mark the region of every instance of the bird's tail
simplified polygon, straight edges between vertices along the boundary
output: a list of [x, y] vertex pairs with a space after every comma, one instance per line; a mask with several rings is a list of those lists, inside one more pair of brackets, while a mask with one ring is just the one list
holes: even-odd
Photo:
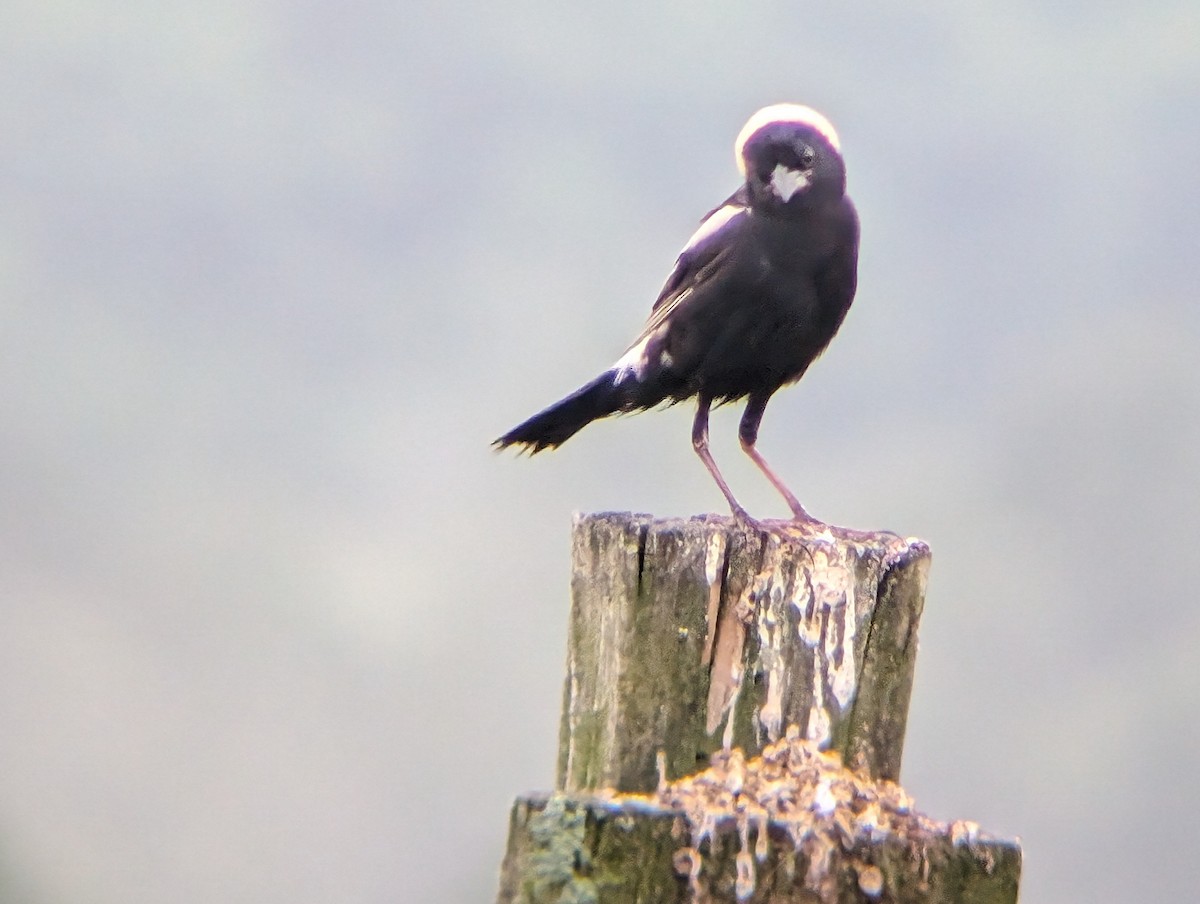
[[565, 398], [523, 422], [493, 442], [499, 450], [514, 445], [525, 446], [531, 454], [560, 445], [592, 421], [614, 413], [644, 406], [637, 396], [636, 380], [619, 380], [619, 371], [615, 368], [606, 372]]

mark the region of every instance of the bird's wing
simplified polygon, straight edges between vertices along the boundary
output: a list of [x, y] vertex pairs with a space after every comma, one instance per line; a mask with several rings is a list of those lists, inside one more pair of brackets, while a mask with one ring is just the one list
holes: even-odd
[[719, 269], [721, 264], [731, 253], [751, 211], [743, 199], [744, 189], [740, 189], [723, 204], [708, 213], [680, 253], [673, 268], [652, 308], [651, 314], [644, 329], [629, 349], [635, 348], [663, 325], [667, 318]]

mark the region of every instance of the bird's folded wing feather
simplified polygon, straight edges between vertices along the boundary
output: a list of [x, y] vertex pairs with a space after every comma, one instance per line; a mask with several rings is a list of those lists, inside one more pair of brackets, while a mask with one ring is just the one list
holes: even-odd
[[652, 308], [651, 315], [639, 336], [630, 346], [629, 351], [636, 347], [662, 326], [671, 315], [692, 296], [695, 290], [711, 280], [731, 253], [750, 215], [749, 209], [740, 197], [743, 190], [739, 190], [722, 205], [709, 213], [678, 256], [674, 267]]

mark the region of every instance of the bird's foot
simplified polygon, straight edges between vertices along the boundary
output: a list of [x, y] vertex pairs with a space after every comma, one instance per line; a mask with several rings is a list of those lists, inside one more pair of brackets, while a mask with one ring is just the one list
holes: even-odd
[[795, 517], [791, 519], [758, 519], [753, 517], [743, 508], [739, 505], [732, 505], [731, 509], [734, 519], [752, 530], [762, 533], [785, 535], [789, 534], [809, 536], [817, 535], [826, 530], [828, 525], [806, 514], [804, 518]]
[[826, 533], [830, 531], [831, 525], [810, 514], [795, 498], [788, 500], [793, 516], [788, 526], [801, 533], [809, 535], [817, 535]]
[[824, 523], [807, 512], [807, 510], [797, 501], [793, 500], [789, 500], [789, 505], [793, 514], [793, 523], [800, 525], [823, 525]]
[[805, 512], [802, 517], [798, 514], [789, 525], [797, 534], [815, 539], [829, 541], [839, 541], [876, 546], [882, 541], [894, 541], [902, 543], [901, 538], [893, 533], [884, 531], [865, 531], [824, 522]]
[[731, 510], [734, 518], [748, 527], [753, 530], [762, 532], [768, 530], [767, 525], [763, 522], [750, 516], [748, 512], [741, 506], [737, 504], [731, 504]]

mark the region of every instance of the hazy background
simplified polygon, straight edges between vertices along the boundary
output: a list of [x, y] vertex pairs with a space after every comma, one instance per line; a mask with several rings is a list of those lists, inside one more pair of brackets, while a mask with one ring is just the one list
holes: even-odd
[[[903, 778], [925, 811], [1024, 839], [1023, 903], [1188, 900], [1200, 885], [1194, 815], [1200, 803], [1200, 617], [1194, 591], [1200, 524], [1200, 305], [1200, 7], [1192, 0], [1132, 4], [997, 2], [911, 4], [483, 3], [70, 2], [9, 0], [0, 23], [0, 902], [42, 904], [490, 901], [513, 796], [552, 784], [564, 649], [571, 511], [633, 509], [671, 516], [722, 510], [723, 501], [688, 446], [691, 406], [594, 426], [555, 455], [529, 460], [491, 454], [491, 438], [606, 367], [636, 334], [673, 259], [701, 215], [735, 187], [732, 139], [757, 106], [786, 99], [814, 104], [838, 125], [864, 230], [859, 298], [830, 353], [768, 409], [760, 446], [814, 512], [839, 523], [922, 536], [935, 549]], [[737, 451], [735, 409], [714, 417], [714, 452], [752, 512], [782, 516], [782, 504]]]

